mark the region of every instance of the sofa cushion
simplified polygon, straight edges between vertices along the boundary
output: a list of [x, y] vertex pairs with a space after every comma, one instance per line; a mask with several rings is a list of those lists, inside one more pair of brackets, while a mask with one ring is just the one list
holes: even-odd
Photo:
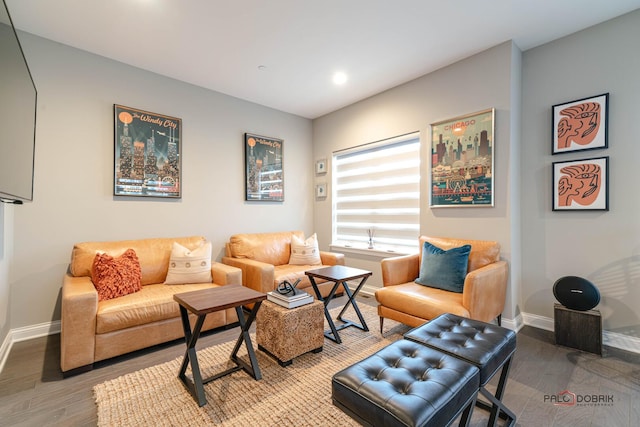
[[462, 305], [463, 294], [423, 286], [412, 282], [381, 288], [375, 291], [375, 296], [380, 306], [382, 306], [423, 319], [431, 319], [448, 312], [464, 317], [469, 317], [471, 313]]
[[467, 267], [469, 255], [471, 249], [471, 245], [465, 245], [447, 250], [441, 249], [427, 242], [423, 243], [422, 256], [418, 280], [416, 278], [416, 283], [427, 286], [459, 293], [463, 291], [464, 282], [467, 271]]
[[205, 242], [199, 247], [192, 250], [174, 241], [171, 253], [167, 275], [164, 283], [168, 285], [176, 284], [179, 285], [187, 283], [212, 283], [211, 266], [212, 246], [211, 242]]
[[96, 323], [96, 333], [101, 334], [167, 319], [180, 317], [179, 306], [173, 299], [173, 295], [177, 293], [186, 292], [218, 286], [210, 283], [208, 284], [197, 284], [175, 285], [154, 284], [143, 286], [141, 291], [114, 299], [99, 302]]
[[321, 264], [320, 254], [316, 232], [308, 238], [306, 240], [295, 235], [292, 235], [291, 240], [291, 255], [288, 263], [294, 265], [317, 265]]
[[98, 293], [98, 301], [108, 300], [140, 291], [142, 289], [141, 280], [141, 271], [139, 262], [134, 249], [128, 249], [117, 258], [105, 253], [99, 253], [95, 255], [92, 267], [92, 280]]
[[281, 265], [288, 264], [291, 252], [291, 239], [294, 234], [300, 238], [304, 238], [303, 232], [299, 231], [291, 232], [255, 233], [238, 234], [231, 236], [228, 245], [229, 255], [235, 258], [244, 258], [271, 264], [276, 266]]

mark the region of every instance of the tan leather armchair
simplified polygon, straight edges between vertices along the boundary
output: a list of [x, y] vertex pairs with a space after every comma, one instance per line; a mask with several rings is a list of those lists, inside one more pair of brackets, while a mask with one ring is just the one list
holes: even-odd
[[[287, 232], [249, 233], [232, 235], [226, 245], [226, 255], [221, 259], [222, 263], [242, 269], [242, 284], [259, 292], [267, 293], [276, 289], [277, 285], [285, 280], [294, 283], [297, 279], [301, 279], [298, 288], [314, 295], [309, 279], [304, 273], [305, 271], [333, 265], [344, 265], [344, 255], [339, 253], [320, 251], [321, 265], [290, 265], [289, 261], [291, 253], [291, 239], [294, 234], [302, 240], [305, 234], [301, 231], [285, 231]], [[328, 282], [323, 283], [317, 282], [322, 296], [327, 296], [333, 283]]]
[[[382, 333], [384, 318], [392, 319], [412, 327], [418, 326], [444, 313], [450, 313], [469, 318], [487, 322], [495, 320], [500, 324], [506, 296], [508, 266], [506, 261], [500, 260], [500, 246], [498, 242], [422, 236], [419, 239], [420, 254], [402, 256], [384, 259], [381, 263], [383, 287], [375, 292], [380, 320], [380, 329]], [[453, 292], [421, 285], [414, 282], [419, 276], [424, 241], [445, 250], [467, 244], [471, 245], [466, 276], [462, 293]]]

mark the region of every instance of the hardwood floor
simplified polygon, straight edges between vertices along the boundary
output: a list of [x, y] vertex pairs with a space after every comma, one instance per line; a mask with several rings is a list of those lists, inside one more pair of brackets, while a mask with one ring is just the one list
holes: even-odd
[[[504, 399], [507, 405], [518, 417], [517, 426], [573, 426], [636, 427], [640, 422], [640, 356], [605, 347], [605, 353], [602, 357], [555, 345], [552, 333], [525, 326], [518, 334], [517, 350], [512, 365]], [[0, 378], [0, 426], [94, 426], [97, 422], [96, 409], [92, 393], [93, 385], [149, 366], [172, 360], [183, 355], [185, 343], [179, 340], [95, 364], [92, 371], [64, 379], [59, 369], [59, 334], [14, 344]], [[197, 346], [213, 345], [237, 338], [237, 328], [214, 334], [203, 334]], [[549, 399], [566, 390], [576, 395], [577, 404], [564, 406], [556, 405]], [[484, 425], [487, 419], [485, 411], [476, 409], [471, 423], [474, 427]], [[375, 305], [373, 298], [359, 298], [360, 303]], [[370, 325], [371, 333], [378, 333], [378, 324]], [[345, 303], [343, 297], [331, 304], [336, 305]], [[498, 383], [495, 377], [491, 384]]]

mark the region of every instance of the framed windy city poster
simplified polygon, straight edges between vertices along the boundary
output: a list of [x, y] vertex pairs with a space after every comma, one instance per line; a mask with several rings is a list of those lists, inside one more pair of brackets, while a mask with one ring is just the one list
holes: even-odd
[[449, 207], [494, 207], [494, 125], [495, 109], [491, 108], [482, 111], [453, 118], [431, 124], [430, 189], [430, 207], [434, 208]]
[[245, 157], [245, 201], [265, 201], [280, 202], [284, 201], [283, 151], [283, 140], [249, 133], [245, 133], [244, 141]]
[[145, 111], [116, 104], [114, 108], [115, 116], [114, 196], [137, 196], [171, 198], [181, 198], [181, 119], [160, 114]]
[[568, 152], [606, 148], [608, 147], [608, 107], [609, 93], [603, 94], [552, 106], [552, 155]]
[[608, 187], [609, 178], [609, 157], [599, 157], [601, 158], [586, 159], [558, 162], [553, 162], [553, 211], [565, 211], [592, 210], [609, 211]]

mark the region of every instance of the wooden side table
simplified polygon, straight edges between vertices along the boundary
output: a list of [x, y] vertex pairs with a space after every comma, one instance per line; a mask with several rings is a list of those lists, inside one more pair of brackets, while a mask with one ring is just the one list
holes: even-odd
[[[254, 290], [240, 285], [227, 285], [219, 287], [175, 294], [173, 299], [179, 304], [182, 323], [187, 347], [178, 377], [200, 406], [204, 406], [206, 402], [204, 390], [204, 384], [239, 370], [243, 369], [256, 380], [261, 379], [261, 374], [249, 334], [249, 329], [262, 303], [266, 298], [266, 294]], [[226, 309], [235, 308], [241, 329], [240, 335], [229, 358], [237, 365], [203, 380], [200, 370], [195, 347], [207, 314]], [[237, 353], [243, 341], [249, 356], [250, 364], [237, 357]], [[254, 303], [253, 309], [246, 320], [241, 306]], [[197, 318], [192, 331], [189, 320], [189, 312], [196, 314]], [[189, 379], [186, 375], [186, 369], [190, 363], [193, 380]]]
[[294, 358], [308, 352], [318, 353], [323, 350], [324, 338], [324, 328], [323, 305], [321, 301], [316, 300], [312, 303], [289, 309], [269, 301], [264, 302], [256, 318], [256, 340], [258, 344], [258, 348], [276, 359], [281, 366], [287, 366], [291, 364]]
[[600, 310], [595, 310], [581, 311], [570, 309], [560, 304], [554, 303], [554, 327], [556, 344], [600, 355], [602, 355], [602, 322]]

